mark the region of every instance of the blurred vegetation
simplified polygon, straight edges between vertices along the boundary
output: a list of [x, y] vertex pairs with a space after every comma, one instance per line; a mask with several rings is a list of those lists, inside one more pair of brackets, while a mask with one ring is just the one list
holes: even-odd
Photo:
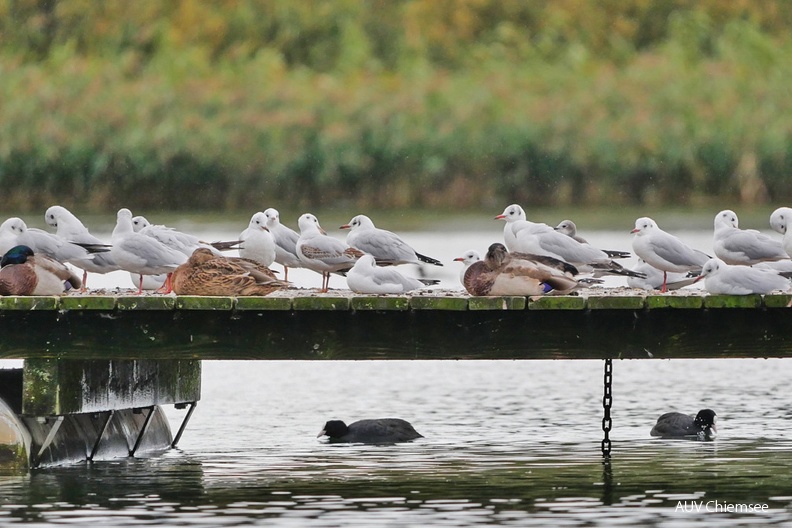
[[375, 0], [146, 0], [97, 2], [93, 0], [0, 0], [0, 208], [38, 211], [54, 202], [99, 212], [119, 208], [218, 209], [344, 205], [363, 208], [439, 207], [446, 208], [501, 207], [513, 201], [528, 205], [700, 205], [716, 198], [748, 205], [792, 200], [792, 59], [792, 2], [781, 0]]

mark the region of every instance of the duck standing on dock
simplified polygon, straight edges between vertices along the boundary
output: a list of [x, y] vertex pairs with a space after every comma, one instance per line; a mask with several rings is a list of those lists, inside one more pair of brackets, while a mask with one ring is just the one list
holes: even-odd
[[376, 227], [370, 218], [361, 214], [352, 218], [348, 224], [342, 225], [339, 229], [350, 229], [346, 241], [349, 246], [374, 256], [378, 265], [416, 264], [425, 263], [440, 266], [444, 266], [440, 261], [417, 252], [395, 233]]
[[688, 437], [692, 439], [709, 440], [715, 437], [717, 430], [715, 423], [716, 421], [716, 413], [710, 409], [704, 409], [699, 411], [695, 417], [677, 412], [671, 412], [663, 414], [658, 418], [657, 422], [650, 432], [650, 435], [654, 437], [671, 438], [683, 438]]
[[336, 272], [345, 272], [350, 270], [358, 258], [364, 255], [362, 251], [350, 247], [343, 242], [327, 235], [321, 227], [317, 218], [312, 214], [306, 213], [300, 216], [298, 223], [300, 230], [300, 236], [296, 245], [297, 253], [305, 267], [322, 274], [323, 279], [320, 292], [328, 292], [330, 274]]
[[80, 278], [65, 265], [45, 255], [35, 255], [32, 249], [27, 246], [19, 245], [6, 252], [0, 261], [0, 295], [17, 295], [21, 296], [40, 295], [59, 295], [72, 288], [80, 288], [82, 284]]
[[112, 256], [121, 269], [139, 275], [138, 295], [143, 291], [143, 275], [153, 275], [168, 274], [165, 283], [159, 292], [168, 293], [172, 292], [171, 273], [188, 258], [184, 253], [164, 244], [156, 238], [134, 230], [131, 210], [122, 207], [117, 214], [117, 222], [111, 237], [112, 251]]
[[667, 272], [690, 272], [699, 273], [704, 265], [711, 257], [705, 253], [690, 247], [675, 236], [661, 230], [652, 219], [647, 217], [641, 217], [636, 220], [634, 229], [630, 232], [634, 235], [632, 243], [634, 253], [648, 264], [663, 272], [663, 282], [661, 286], [661, 292], [667, 292]]
[[267, 226], [267, 218], [263, 212], [258, 212], [253, 214], [247, 228], [241, 232], [239, 238], [241, 241], [239, 252], [240, 257], [253, 260], [266, 267], [270, 266], [275, 261], [276, 255], [276, 246], [275, 241]]
[[331, 420], [327, 422], [317, 437], [327, 436], [332, 443], [338, 442], [376, 444], [390, 444], [411, 441], [422, 437], [409, 422], [398, 418], [387, 418], [383, 419], [367, 419], [354, 422], [347, 426], [342, 420]]
[[705, 288], [710, 294], [733, 295], [768, 294], [774, 291], [788, 291], [792, 285], [786, 276], [774, 270], [740, 265], [730, 265], [718, 259], [710, 259], [703, 267], [700, 275], [696, 280], [705, 280]]
[[264, 212], [266, 219], [266, 225], [270, 232], [275, 242], [275, 261], [284, 267], [284, 280], [288, 280], [288, 272], [289, 268], [297, 268], [304, 267], [297, 253], [296, 245], [299, 238], [299, 234], [290, 228], [281, 223], [278, 210], [271, 208], [267, 208]]
[[386, 268], [378, 266], [373, 255], [365, 254], [359, 258], [355, 264], [347, 273], [346, 278], [349, 287], [354, 293], [371, 294], [395, 294], [409, 292], [423, 287], [437, 284], [441, 281], [434, 279], [419, 279], [405, 276], [393, 268]]
[[67, 242], [83, 245], [92, 245], [98, 247], [106, 246], [108, 251], [95, 253], [92, 259], [81, 259], [71, 263], [77, 267], [83, 270], [82, 287], [83, 292], [87, 289], [87, 273], [105, 274], [120, 269], [113, 259], [110, 251], [110, 246], [92, 234], [78, 218], [66, 208], [58, 205], [54, 205], [48, 208], [45, 213], [45, 222], [50, 226], [56, 229], [56, 236]]
[[789, 258], [781, 242], [774, 239], [756, 230], [746, 230], [740, 229], [736, 213], [730, 210], [724, 210], [715, 215], [714, 224], [713, 249], [715, 256], [729, 265], [742, 265], [751, 266], [763, 262], [771, 262], [785, 260]]
[[482, 261], [472, 263], [465, 272], [463, 285], [469, 294], [476, 296], [508, 296], [512, 295], [531, 296], [547, 294], [553, 291], [560, 293], [570, 292], [584, 284], [574, 278], [577, 274], [577, 269], [570, 264], [551, 257], [518, 253], [509, 253], [503, 244], [495, 243], [490, 246], [486, 255]]
[[288, 287], [288, 283], [278, 280], [268, 268], [252, 260], [243, 258], [219, 256], [213, 254], [208, 248], [200, 248], [195, 250], [193, 254], [186, 262], [175, 269], [172, 276], [173, 290], [177, 295], [236, 296], [264, 296], [281, 289]]

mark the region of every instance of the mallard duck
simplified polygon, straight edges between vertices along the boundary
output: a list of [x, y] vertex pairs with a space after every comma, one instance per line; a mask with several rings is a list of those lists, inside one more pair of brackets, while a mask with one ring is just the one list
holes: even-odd
[[490, 246], [484, 260], [470, 264], [464, 276], [464, 285], [469, 294], [476, 296], [523, 295], [528, 296], [545, 294], [555, 290], [560, 293], [568, 292], [580, 286], [580, 282], [575, 279], [578, 270], [570, 264], [551, 257], [509, 252], [503, 244], [495, 243]]
[[270, 270], [249, 259], [230, 257], [216, 256], [208, 248], [198, 248], [192, 255], [187, 262], [179, 266], [172, 274], [173, 291], [178, 295], [237, 296], [263, 296], [288, 286], [288, 283], [278, 280]]
[[0, 295], [18, 295], [22, 296], [37, 295], [61, 295], [67, 288], [66, 283], [71, 288], [80, 288], [82, 283], [79, 277], [65, 265], [45, 255], [36, 256], [30, 247], [21, 245], [12, 248], [4, 254], [0, 263]]
[[423, 436], [416, 431], [410, 423], [402, 419], [394, 418], [386, 418], [384, 419], [367, 419], [354, 422], [347, 426], [342, 420], [332, 420], [327, 422], [317, 437], [328, 436], [331, 442], [367, 443], [372, 444], [387, 444], [414, 440]]
[[677, 412], [671, 412], [661, 415], [658, 419], [656, 424], [651, 430], [650, 435], [654, 437], [672, 438], [677, 437], [697, 437], [703, 439], [709, 439], [715, 436], [717, 429], [715, 424], [716, 420], [716, 413], [710, 409], [704, 409], [699, 411], [695, 417]]

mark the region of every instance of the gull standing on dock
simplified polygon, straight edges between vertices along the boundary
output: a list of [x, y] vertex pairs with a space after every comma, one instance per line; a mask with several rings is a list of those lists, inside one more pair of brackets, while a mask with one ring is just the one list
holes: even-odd
[[[100, 247], [106, 244], [103, 241], [91, 234], [82, 222], [66, 208], [58, 205], [54, 205], [48, 208], [45, 213], [45, 222], [50, 226], [56, 229], [55, 235], [67, 242]], [[95, 253], [92, 259], [83, 259], [72, 263], [83, 271], [82, 290], [87, 290], [87, 276], [88, 272], [100, 274], [105, 274], [120, 269], [113, 259], [109, 250], [111, 246], [107, 245], [108, 251]]]
[[[612, 260], [608, 252], [595, 248], [588, 244], [583, 244], [568, 236], [557, 231], [546, 224], [533, 223], [526, 220], [524, 211], [518, 204], [512, 204], [505, 209], [503, 213], [494, 218], [507, 221], [504, 230], [505, 246], [512, 252], [549, 256], [568, 263], [574, 266], [582, 273], [592, 272], [596, 275], [608, 274], [628, 276], [638, 276], [642, 275], [629, 270]], [[616, 252], [619, 258], [627, 256], [624, 252]]]
[[476, 262], [481, 261], [481, 257], [479, 253], [475, 250], [468, 250], [463, 256], [454, 258], [454, 262], [462, 262], [463, 266], [460, 272], [459, 279], [461, 284], [464, 286], [465, 280], [464, 281], [465, 274], [470, 266]]
[[732, 265], [745, 265], [749, 266], [763, 262], [784, 260], [789, 258], [781, 242], [755, 230], [747, 230], [739, 229], [737, 214], [730, 210], [724, 210], [715, 215], [714, 224], [713, 251], [717, 257], [727, 264]]
[[386, 268], [378, 266], [373, 255], [363, 254], [347, 273], [346, 278], [349, 289], [356, 293], [371, 294], [393, 294], [409, 292], [427, 286], [436, 285], [441, 281], [434, 279], [419, 279], [405, 276], [393, 268]]
[[[664, 276], [663, 272], [647, 263], [639, 258], [637, 263], [631, 270], [647, 275], [643, 278], [639, 277], [627, 277], [627, 285], [632, 288], [647, 290], [660, 290], [664, 281]], [[691, 277], [683, 273], [679, 273], [669, 272], [667, 276], [667, 290], [676, 290], [695, 283], [698, 277]]]
[[268, 208], [263, 212], [267, 220], [266, 225], [270, 232], [275, 242], [275, 262], [284, 266], [284, 280], [288, 280], [288, 269], [304, 267], [297, 253], [296, 245], [299, 238], [299, 234], [290, 228], [280, 223], [279, 214], [278, 210], [272, 208]]
[[320, 292], [328, 292], [330, 273], [348, 271], [364, 253], [358, 249], [352, 248], [343, 242], [327, 235], [320, 225], [318, 220], [313, 214], [305, 213], [298, 220], [300, 235], [296, 246], [298, 255], [306, 268], [321, 273], [323, 278]]
[[132, 214], [129, 209], [123, 208], [117, 212], [117, 223], [113, 231], [111, 239], [112, 247], [112, 256], [121, 269], [140, 276], [138, 294], [142, 293], [144, 275], [152, 275], [169, 274], [162, 289], [163, 293], [171, 293], [171, 274], [178, 266], [187, 261], [188, 257], [184, 253], [164, 244], [156, 238], [134, 230], [132, 220]]
[[361, 214], [352, 218], [348, 224], [342, 225], [339, 229], [350, 229], [346, 241], [349, 246], [374, 256], [379, 265], [420, 264], [421, 262], [438, 266], [444, 265], [438, 260], [421, 254], [416, 251], [395, 233], [376, 227], [370, 218]]
[[740, 265], [729, 265], [719, 259], [710, 259], [705, 264], [697, 280], [705, 280], [705, 289], [711, 294], [734, 295], [767, 294], [777, 290], [788, 291], [792, 285], [789, 279], [775, 271], [771, 270]]
[[62, 263], [67, 262], [76, 265], [80, 262], [94, 259], [93, 252], [106, 252], [110, 249], [103, 244], [98, 245], [92, 244], [77, 244], [65, 241], [53, 234], [36, 228], [28, 228], [26, 224], [21, 218], [13, 217], [3, 222], [0, 226], [0, 251], [5, 252], [18, 245], [28, 246], [36, 255], [46, 255]]
[[270, 266], [275, 261], [276, 255], [276, 245], [274, 239], [267, 226], [267, 218], [264, 212], [257, 212], [252, 216], [248, 226], [239, 236], [241, 242], [239, 252], [240, 257], [247, 258], [255, 261], [266, 267]]
[[81, 288], [80, 278], [71, 270], [60, 262], [45, 255], [35, 255], [31, 248], [23, 245], [13, 247], [4, 254], [0, 263], [0, 295], [28, 296], [33, 295], [61, 295], [66, 289], [66, 283], [71, 288]]
[[632, 243], [633, 250], [636, 255], [647, 263], [663, 272], [663, 281], [660, 292], [667, 292], [667, 272], [691, 272], [698, 273], [704, 265], [711, 257], [705, 253], [690, 247], [675, 236], [660, 229], [652, 219], [647, 217], [641, 217], [636, 220], [635, 227], [631, 232], [634, 236]]
[[770, 225], [773, 230], [783, 235], [782, 244], [789, 257], [792, 257], [792, 229], [789, 229], [789, 225], [792, 220], [792, 208], [786, 207], [780, 207], [773, 212], [770, 217]]
[[218, 256], [222, 256], [221, 250], [225, 250], [234, 249], [240, 240], [208, 243], [203, 241], [197, 236], [182, 232], [170, 227], [152, 224], [144, 216], [135, 216], [132, 220], [132, 224], [134, 232], [148, 236], [173, 249], [182, 253], [189, 258], [197, 248], [208, 248], [212, 253]]

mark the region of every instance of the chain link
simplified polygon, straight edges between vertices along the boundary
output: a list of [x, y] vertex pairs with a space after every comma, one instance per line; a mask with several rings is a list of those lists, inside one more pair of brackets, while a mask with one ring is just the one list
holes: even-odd
[[606, 359], [604, 370], [604, 387], [603, 402], [604, 416], [602, 422], [602, 428], [604, 433], [604, 437], [601, 443], [601, 449], [604, 457], [610, 457], [611, 449], [611, 441], [609, 437], [609, 433], [612, 428], [611, 410], [612, 402], [612, 359]]

